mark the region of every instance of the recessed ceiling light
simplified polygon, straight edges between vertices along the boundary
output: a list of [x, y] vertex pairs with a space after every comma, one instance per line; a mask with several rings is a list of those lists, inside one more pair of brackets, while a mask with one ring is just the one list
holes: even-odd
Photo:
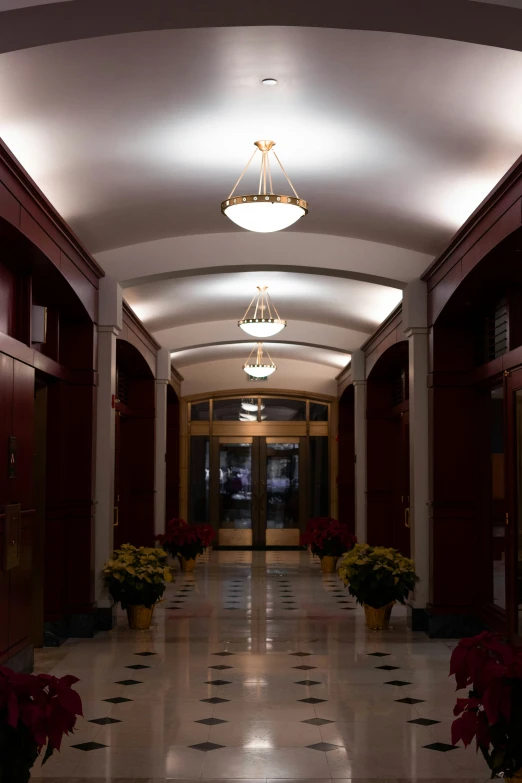
[[262, 80], [262, 84], [266, 86], [273, 86], [277, 84], [277, 80], [273, 78], [266, 78]]

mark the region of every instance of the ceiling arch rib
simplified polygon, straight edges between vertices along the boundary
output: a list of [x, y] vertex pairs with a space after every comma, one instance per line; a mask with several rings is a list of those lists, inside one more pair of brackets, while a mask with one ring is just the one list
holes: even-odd
[[233, 274], [164, 280], [125, 289], [125, 299], [153, 334], [174, 327], [205, 322], [229, 320], [234, 324], [242, 317], [258, 286], [267, 286], [281, 317], [290, 322], [286, 332], [290, 340], [291, 321], [305, 321], [311, 324], [324, 324], [370, 334], [396, 306], [403, 296], [400, 289], [360, 281], [337, 278], [334, 286], [330, 278], [297, 273], [244, 271]]
[[[350, 359], [351, 355], [320, 346], [298, 345], [275, 341], [264, 341], [263, 345], [277, 365], [278, 360], [294, 360], [334, 368], [337, 373], [345, 367]], [[246, 360], [250, 353], [258, 344], [251, 340], [246, 342], [218, 344], [211, 344], [207, 346], [196, 346], [192, 348], [172, 353], [172, 359], [175, 366], [185, 372], [185, 368], [197, 364], [206, 363], [223, 359], [235, 359], [240, 367]]]
[[261, 270], [278, 269], [301, 271], [307, 270], [312, 274], [336, 275], [399, 287], [420, 275], [432, 261], [432, 255], [404, 248], [356, 238], [321, 234], [304, 234], [297, 232], [280, 232], [264, 236], [261, 243], [258, 236], [249, 232], [235, 232], [172, 237], [96, 253], [96, 259], [108, 274], [121, 282], [125, 288], [149, 281], [187, 276], [235, 271], [243, 271], [246, 266]]
[[[259, 25], [260, 18], [258, 5], [235, 0], [204, 0], [197, 3], [186, 0], [174, 3], [170, 0], [96, 0], [81, 0], [43, 4], [37, 0], [7, 0], [7, 11], [3, 12], [0, 27], [0, 53], [66, 41], [149, 30]], [[465, 0], [378, 0], [346, 0], [342, 3], [319, 4], [313, 0], [300, 0], [300, 3], [277, 3], [264, 7], [262, 16], [264, 25], [324, 27], [380, 31], [465, 41], [518, 50], [522, 49], [519, 3], [515, 0], [469, 2]]]
[[[199, 346], [217, 344], [247, 343], [253, 339], [237, 326], [237, 320], [225, 319], [225, 320], [208, 322], [204, 321], [193, 324], [189, 324], [155, 332], [154, 336], [158, 343], [172, 352], [184, 350]], [[298, 345], [320, 346], [343, 353], [350, 353], [364, 343], [371, 333], [346, 329], [341, 327], [292, 319], [285, 330], [279, 334], [280, 342]]]

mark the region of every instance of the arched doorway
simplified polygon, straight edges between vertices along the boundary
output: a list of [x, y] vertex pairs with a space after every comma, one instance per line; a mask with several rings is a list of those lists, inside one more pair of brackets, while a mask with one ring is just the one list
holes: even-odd
[[155, 475], [155, 380], [148, 363], [135, 346], [123, 339], [118, 339], [116, 350], [117, 381], [115, 454], [115, 478], [114, 491], [115, 515], [114, 546], [119, 547], [126, 542], [139, 546], [152, 546], [154, 541]]
[[379, 358], [371, 370], [367, 380], [367, 539], [369, 544], [396, 548], [406, 556], [410, 556], [410, 536], [409, 519], [410, 497], [408, 357], [408, 342], [399, 341], [386, 350]]
[[[90, 635], [93, 631], [93, 417], [95, 394], [95, 322], [97, 306], [97, 278], [103, 275], [86, 253], [73, 247], [60, 229], [61, 220], [56, 215], [56, 224], [40, 249], [25, 233], [7, 220], [0, 218], [0, 243], [3, 251], [0, 266], [0, 439], [10, 447], [3, 452], [8, 465], [0, 473], [0, 505], [6, 513], [0, 515], [0, 534], [5, 541], [4, 525], [11, 514], [20, 514], [11, 542], [19, 541], [19, 553], [8, 566], [4, 560], [0, 574], [0, 661], [6, 658], [16, 666], [30, 667], [30, 645], [57, 644], [68, 635]], [[34, 218], [49, 221], [31, 199]], [[27, 198], [20, 187], [19, 199]], [[74, 285], [82, 277], [82, 286]]]
[[339, 520], [348, 525], [351, 531], [355, 533], [355, 431], [354, 386], [350, 385], [345, 390], [339, 400], [338, 445], [338, 496]]
[[[522, 634], [522, 318], [522, 274], [519, 251], [522, 233], [520, 227], [497, 242], [459, 282], [450, 296], [446, 298], [432, 325], [432, 368], [431, 409], [432, 431], [432, 602], [433, 612], [458, 616], [463, 629], [478, 627], [465, 618], [479, 618], [489, 626], [510, 634]], [[435, 286], [432, 298], [439, 295]], [[446, 579], [450, 571], [455, 578]]]

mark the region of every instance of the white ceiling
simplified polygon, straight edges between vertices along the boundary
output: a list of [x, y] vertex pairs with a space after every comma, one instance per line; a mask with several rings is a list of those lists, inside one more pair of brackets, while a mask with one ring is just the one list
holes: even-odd
[[[400, 300], [402, 287], [418, 276], [519, 155], [522, 145], [522, 53], [455, 41], [379, 32], [293, 27], [230, 27], [132, 33], [37, 47], [0, 55], [0, 135], [106, 270], [124, 285], [126, 298], [162, 345], [178, 352], [180, 367], [208, 367], [208, 383], [215, 384], [212, 355], [234, 359], [246, 340], [235, 325], [259, 284], [268, 284], [282, 316], [289, 320], [280, 357], [329, 370], [332, 381], [340, 358], [358, 348]], [[278, 152], [300, 195], [310, 202], [310, 214], [291, 229], [276, 235], [255, 235], [239, 230], [218, 209], [242, 170], [257, 138], [275, 138]], [[276, 87], [266, 88], [259, 82], [268, 75], [280, 80]], [[255, 190], [253, 175], [245, 188]]]

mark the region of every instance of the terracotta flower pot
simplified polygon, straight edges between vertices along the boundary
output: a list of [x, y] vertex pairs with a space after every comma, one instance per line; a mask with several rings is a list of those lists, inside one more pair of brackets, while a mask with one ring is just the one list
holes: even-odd
[[181, 554], [179, 557], [180, 567], [183, 572], [191, 572], [195, 570], [196, 560], [192, 558], [186, 560]]
[[395, 603], [395, 600], [386, 605], [378, 608], [372, 607], [366, 604], [363, 604], [366, 617], [366, 622], [368, 630], [388, 630], [392, 609]]
[[337, 568], [338, 557], [330, 556], [323, 556], [321, 559], [321, 569], [323, 573], [328, 574], [335, 573]]
[[151, 624], [154, 607], [146, 607], [142, 605], [127, 606], [127, 614], [129, 627], [134, 630], [148, 630]]

